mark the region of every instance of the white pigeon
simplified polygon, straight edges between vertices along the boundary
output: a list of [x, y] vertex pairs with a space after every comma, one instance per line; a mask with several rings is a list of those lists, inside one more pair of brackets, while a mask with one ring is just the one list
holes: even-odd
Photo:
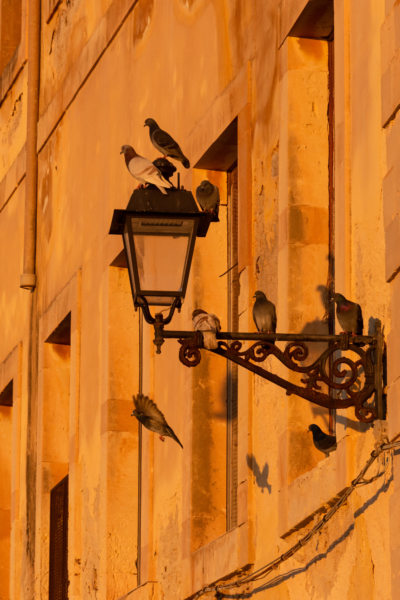
[[220, 321], [216, 315], [207, 312], [201, 309], [195, 309], [192, 314], [192, 318], [193, 326], [196, 331], [202, 331], [204, 347], [208, 349], [214, 349], [218, 348], [218, 342], [216, 336], [216, 332], [220, 332], [221, 328]]
[[129, 171], [133, 177], [143, 184], [148, 183], [155, 185], [163, 194], [166, 194], [165, 188], [171, 188], [172, 184], [164, 178], [158, 168], [148, 159], [137, 154], [133, 147], [129, 145], [123, 145], [120, 154], [124, 154], [126, 164]]

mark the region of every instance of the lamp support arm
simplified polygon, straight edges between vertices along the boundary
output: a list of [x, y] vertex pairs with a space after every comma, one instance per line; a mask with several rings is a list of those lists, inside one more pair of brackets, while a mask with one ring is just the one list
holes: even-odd
[[[346, 333], [336, 335], [300, 334], [276, 334], [225, 332], [217, 332], [218, 348], [210, 351], [223, 357], [285, 389], [288, 395], [294, 394], [320, 406], [332, 409], [341, 409], [354, 406], [356, 416], [360, 421], [368, 423], [378, 418], [383, 419], [385, 414], [384, 397], [384, 340], [380, 327], [375, 335], [355, 336]], [[162, 329], [161, 335], [166, 339], [177, 339], [180, 345], [179, 357], [184, 366], [193, 367], [200, 363], [203, 340], [201, 332], [185, 331], [169, 331]], [[299, 374], [300, 381], [294, 383], [274, 373], [263, 364], [268, 357], [273, 357], [293, 372]], [[324, 343], [325, 347], [317, 357], [309, 349], [309, 343]], [[288, 342], [283, 350], [276, 345], [277, 341]], [[243, 348], [243, 341], [254, 342], [247, 348]]]

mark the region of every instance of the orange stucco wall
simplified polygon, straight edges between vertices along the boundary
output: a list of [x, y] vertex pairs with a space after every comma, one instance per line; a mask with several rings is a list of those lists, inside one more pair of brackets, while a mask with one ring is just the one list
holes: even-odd
[[[182, 186], [193, 191], [205, 177], [220, 187], [220, 222], [211, 224], [208, 236], [197, 240], [187, 295], [180, 314], [174, 316], [170, 329], [191, 329], [191, 311], [199, 306], [220, 316], [223, 331], [227, 329], [227, 255], [227, 177], [217, 168], [196, 168], [196, 164], [233, 120], [237, 118], [239, 330], [255, 332], [251, 308], [255, 290], [262, 289], [277, 306], [279, 332], [327, 333], [321, 290], [328, 278], [328, 42], [287, 36], [308, 2], [300, 0], [62, 0], [48, 21], [48, 1], [41, 3], [36, 260], [37, 286], [31, 293], [18, 287], [23, 268], [27, 110], [28, 23], [33, 2], [21, 0], [21, 36], [14, 55], [0, 77], [0, 391], [13, 379], [13, 408], [0, 407], [1, 487], [0, 500], [0, 598], [18, 600], [48, 599], [50, 489], [69, 473], [68, 572], [70, 600], [92, 599], [183, 600], [210, 584], [262, 567], [297, 541], [354, 478], [381, 437], [400, 433], [398, 402], [399, 255], [399, 38], [400, 7], [395, 0], [334, 0], [334, 217], [336, 290], [362, 305], [366, 332], [372, 333], [375, 318], [383, 323], [387, 344], [387, 421], [364, 426], [355, 419], [353, 408], [336, 411], [337, 450], [327, 458], [313, 446], [308, 425], [314, 421], [327, 431], [328, 410], [313, 405], [240, 368], [238, 380], [236, 526], [226, 532], [227, 431], [226, 412], [226, 365], [223, 358], [205, 352], [197, 369], [188, 369], [179, 362], [177, 341], [166, 341], [159, 356], [154, 352], [152, 327], [144, 322], [141, 342], [138, 312], [134, 312], [127, 270], [112, 264], [122, 249], [122, 240], [108, 234], [113, 209], [125, 208], [135, 185], [118, 151], [126, 143], [153, 160], [157, 155], [142, 124], [152, 116], [177, 139], [192, 163], [189, 171], [179, 167]], [[399, 586], [399, 466], [396, 454], [380, 465], [386, 476], [358, 489], [319, 534], [268, 578], [240, 589], [256, 599], [383, 600], [397, 597]], [[185, 448], [143, 429], [141, 437], [131, 411], [139, 385], [154, 399]], [[47, 340], [69, 312], [71, 316], [70, 345], [64, 346]], [[283, 377], [295, 378], [271, 357], [266, 365]], [[141, 546], [138, 551], [138, 511]]]

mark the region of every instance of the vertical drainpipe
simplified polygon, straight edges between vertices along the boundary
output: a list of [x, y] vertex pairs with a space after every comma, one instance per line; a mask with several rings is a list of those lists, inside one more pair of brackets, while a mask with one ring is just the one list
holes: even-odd
[[27, 0], [28, 56], [27, 126], [26, 141], [25, 212], [24, 247], [23, 271], [20, 277], [20, 287], [32, 292], [29, 297], [29, 319], [27, 369], [27, 418], [25, 479], [26, 477], [25, 522], [23, 533], [23, 567], [22, 584], [25, 590], [25, 598], [32, 600], [35, 596], [35, 543], [36, 525], [35, 521], [36, 507], [36, 447], [37, 415], [36, 408], [37, 398], [38, 344], [37, 301], [35, 292], [36, 284], [36, 236], [37, 214], [37, 168], [38, 164], [37, 149], [37, 130], [39, 110], [40, 54], [40, 0]]
[[20, 287], [32, 291], [36, 288], [36, 271], [35, 267], [36, 257], [36, 227], [37, 205], [37, 128], [39, 109], [40, 52], [40, 0], [29, 0], [28, 5], [28, 76], [27, 109], [26, 161], [25, 206], [24, 251], [23, 271], [20, 278]]

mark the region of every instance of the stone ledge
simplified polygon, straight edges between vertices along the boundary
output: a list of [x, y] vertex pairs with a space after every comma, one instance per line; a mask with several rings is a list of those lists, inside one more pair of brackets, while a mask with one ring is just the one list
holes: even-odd
[[279, 47], [282, 45], [293, 26], [304, 9], [307, 4], [308, 0], [301, 0], [301, 2], [298, 0], [281, 0], [279, 19]]
[[346, 476], [346, 445], [343, 439], [338, 442], [337, 451], [320, 461], [316, 467], [300, 476], [285, 488], [280, 489], [281, 500], [279, 504], [279, 511], [278, 532], [281, 538], [286, 538], [294, 531], [302, 527], [327, 505], [337, 498], [343, 489], [347, 487], [348, 483]]
[[138, 0], [115, 0], [102, 19], [82, 50], [79, 58], [72, 66], [66, 77], [41, 116], [38, 125], [38, 133], [37, 150], [40, 151], [81, 88], [93, 69], [99, 61], [130, 12], [135, 6]]
[[248, 542], [249, 534], [249, 527], [248, 523], [244, 523], [197, 550], [192, 556], [192, 587], [191, 594], [205, 586], [219, 580], [224, 579], [249, 565], [249, 546]]
[[400, 215], [400, 208], [398, 199], [400, 195], [400, 171], [395, 165], [387, 172], [383, 180], [382, 188], [383, 194], [383, 203], [384, 227], [387, 228], [394, 219]]
[[381, 88], [382, 90], [382, 126], [386, 127], [395, 115], [399, 108], [400, 102], [400, 48], [394, 55], [392, 60], [386, 69], [383, 71]]
[[26, 147], [25, 144], [14, 161], [11, 165], [3, 179], [0, 182], [0, 213], [21, 183], [25, 176], [26, 170]]
[[239, 114], [249, 101], [251, 82], [250, 83], [249, 65], [245, 64], [238, 72], [236, 76], [229, 83], [211, 103], [208, 107], [206, 111], [190, 132], [185, 143], [188, 155], [192, 157], [191, 162], [194, 167], [206, 151]]
[[159, 600], [161, 597], [160, 591], [161, 592], [159, 583], [156, 581], [148, 581], [124, 595], [117, 599], [118, 600]]
[[400, 269], [400, 249], [399, 245], [400, 233], [400, 216], [397, 214], [385, 229], [386, 245], [386, 254], [385, 275], [388, 282], [392, 281]]
[[27, 37], [28, 17], [27, 2], [22, 2], [21, 27], [21, 35], [20, 42], [12, 58], [5, 67], [0, 75], [0, 106], [18, 78], [27, 63], [27, 43], [28, 35]]
[[392, 6], [383, 23], [381, 29], [381, 59], [382, 81], [382, 125], [387, 125], [393, 117], [399, 107], [400, 99], [399, 73], [400, 67], [400, 54], [399, 50], [400, 42], [400, 5], [396, 3], [397, 4]]

